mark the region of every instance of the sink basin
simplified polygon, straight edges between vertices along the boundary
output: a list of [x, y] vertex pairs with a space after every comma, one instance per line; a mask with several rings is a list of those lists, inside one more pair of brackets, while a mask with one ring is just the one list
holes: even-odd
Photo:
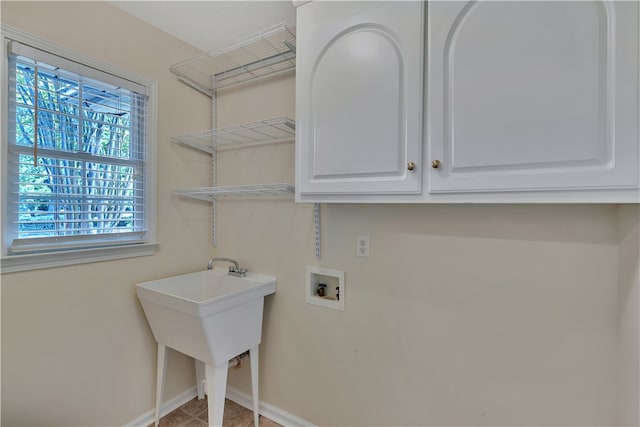
[[236, 277], [228, 275], [228, 270], [217, 268], [137, 284], [137, 293], [156, 340], [160, 344], [167, 346], [184, 353], [211, 366], [219, 366], [250, 348], [258, 345], [261, 340], [263, 308], [264, 297], [276, 291], [276, 277], [252, 273], [248, 273], [245, 277]]

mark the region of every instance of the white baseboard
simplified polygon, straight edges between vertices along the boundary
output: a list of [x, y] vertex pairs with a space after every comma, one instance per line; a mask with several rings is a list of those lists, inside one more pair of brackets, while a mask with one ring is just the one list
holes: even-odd
[[[315, 425], [305, 420], [266, 402], [259, 400], [259, 414], [285, 427], [316, 427]], [[226, 398], [248, 409], [252, 410], [252, 400], [251, 396], [241, 392], [231, 387], [227, 387], [226, 394]]]
[[[168, 414], [191, 400], [195, 397], [197, 397], [197, 390], [195, 386], [170, 400], [163, 403], [160, 412], [160, 418]], [[155, 407], [133, 420], [125, 424], [125, 427], [146, 427], [155, 422]]]
[[[305, 420], [264, 401], [259, 401], [259, 414], [285, 427], [316, 427], [315, 425]], [[197, 391], [196, 387], [192, 387], [184, 392], [163, 404], [160, 411], [160, 417], [168, 414], [183, 405], [197, 396]], [[226, 394], [226, 398], [252, 411], [252, 397], [231, 387], [227, 387]], [[142, 415], [131, 421], [125, 424], [125, 427], [146, 427], [155, 422], [155, 409], [151, 409]]]

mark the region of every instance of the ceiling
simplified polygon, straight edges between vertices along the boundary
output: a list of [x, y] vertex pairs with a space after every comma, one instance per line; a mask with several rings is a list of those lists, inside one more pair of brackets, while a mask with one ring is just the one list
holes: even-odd
[[111, 1], [110, 3], [148, 23], [176, 37], [205, 52], [212, 52], [232, 45], [239, 39], [277, 23], [284, 22], [290, 27], [295, 27], [295, 8], [290, 0], [262, 1], [246, 1], [242, 0], [228, 1], [176, 1]]

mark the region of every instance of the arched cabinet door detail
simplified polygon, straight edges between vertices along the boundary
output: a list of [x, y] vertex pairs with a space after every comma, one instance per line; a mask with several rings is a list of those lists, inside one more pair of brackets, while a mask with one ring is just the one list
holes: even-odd
[[428, 22], [429, 55], [427, 109], [430, 115], [428, 134], [429, 157], [440, 161], [437, 169], [432, 168], [428, 177], [431, 192], [471, 192], [568, 190], [629, 188], [638, 186], [638, 4], [634, 2], [577, 2], [567, 1], [545, 2], [439, 2], [429, 3]]
[[[296, 190], [300, 194], [420, 194], [422, 190], [422, 128], [422, 120], [423, 4], [419, 2], [403, 2], [393, 5], [388, 2], [313, 2], [298, 9], [296, 92], [297, 152]], [[412, 161], [413, 169], [406, 167]]]
[[403, 54], [396, 40], [384, 27], [363, 25], [358, 25], [341, 32], [325, 47], [318, 58], [312, 72], [310, 94], [308, 101], [310, 137], [309, 141], [313, 152], [312, 178], [318, 180], [326, 177], [341, 178], [358, 177], [362, 175], [381, 176], [401, 176], [405, 172], [400, 168], [401, 160], [406, 156], [404, 144], [397, 143], [405, 140], [405, 130], [403, 124], [406, 119], [404, 104], [406, 96], [405, 67]]

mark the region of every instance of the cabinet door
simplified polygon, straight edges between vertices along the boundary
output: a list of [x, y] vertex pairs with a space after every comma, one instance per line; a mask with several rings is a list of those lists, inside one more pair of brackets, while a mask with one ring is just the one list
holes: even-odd
[[431, 192], [451, 192], [629, 188], [638, 186], [639, 151], [638, 146], [638, 2], [578, 1], [531, 1], [503, 2], [482, 1], [478, 2], [428, 2], [428, 68], [429, 158], [440, 162], [437, 169], [432, 168], [428, 176]]
[[298, 8], [297, 30], [296, 111], [296, 193], [301, 194], [420, 194], [422, 187], [421, 121], [423, 56], [423, 2], [404, 2], [312, 2]]

